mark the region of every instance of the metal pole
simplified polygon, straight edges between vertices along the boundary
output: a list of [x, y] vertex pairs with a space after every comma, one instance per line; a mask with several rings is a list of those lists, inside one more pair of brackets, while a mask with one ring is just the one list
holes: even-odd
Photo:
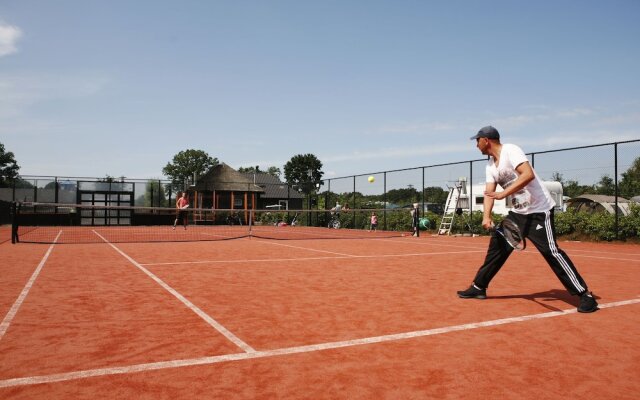
[[[356, 205], [356, 177], [354, 174], [353, 179], [353, 184], [352, 203], [352, 208], [357, 208]], [[353, 213], [351, 217], [352, 222], [352, 226], [354, 229], [356, 224], [355, 217], [355, 213]]]
[[473, 196], [473, 163], [474, 162], [470, 161], [470, 177], [469, 184], [470, 188], [469, 193], [469, 204], [470, 220], [471, 222], [471, 217], [473, 210], [474, 197]]
[[425, 169], [426, 168], [422, 167], [422, 191], [421, 195], [422, 203], [422, 207], [421, 207], [424, 214], [425, 204]]
[[618, 198], [619, 194], [618, 179], [618, 145], [616, 142], [614, 145], [614, 173], [615, 179], [614, 177], [615, 187], [615, 237], [617, 241], [619, 238], [619, 217]]
[[384, 230], [387, 230], [387, 179], [387, 172], [385, 171], [383, 175], [383, 184], [384, 182], [383, 189], [384, 193], [383, 198], [383, 204], [384, 208], [383, 210], [384, 216]]

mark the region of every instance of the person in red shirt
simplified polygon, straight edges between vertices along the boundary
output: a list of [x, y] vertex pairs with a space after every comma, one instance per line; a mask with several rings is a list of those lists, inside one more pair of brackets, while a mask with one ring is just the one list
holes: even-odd
[[178, 221], [182, 220], [185, 231], [187, 229], [188, 219], [186, 210], [189, 206], [189, 202], [188, 197], [186, 192], [182, 192], [178, 199], [176, 201], [177, 216], [174, 222], [173, 227], [174, 231], [176, 227], [178, 222]]
[[378, 222], [378, 218], [375, 212], [373, 212], [371, 213], [370, 222], [370, 230], [372, 231], [376, 231], [377, 229]]

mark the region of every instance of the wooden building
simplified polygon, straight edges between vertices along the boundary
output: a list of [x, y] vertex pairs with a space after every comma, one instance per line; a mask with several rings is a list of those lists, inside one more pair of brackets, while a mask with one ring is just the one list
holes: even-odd
[[[192, 207], [199, 209], [215, 210], [232, 210], [239, 215], [244, 223], [248, 223], [249, 215], [248, 211], [257, 209], [259, 195], [265, 192], [262, 188], [254, 184], [252, 180], [222, 162], [214, 167], [206, 174], [198, 179], [196, 185], [189, 190]], [[196, 216], [196, 223], [223, 223], [228, 218], [230, 211], [220, 213], [215, 212], [200, 216]]]
[[258, 197], [257, 209], [267, 209], [296, 210], [303, 209], [304, 203], [305, 195], [296, 190], [280, 180], [278, 177], [264, 172], [259, 172], [255, 173], [243, 173], [245, 177], [253, 182], [265, 191]]

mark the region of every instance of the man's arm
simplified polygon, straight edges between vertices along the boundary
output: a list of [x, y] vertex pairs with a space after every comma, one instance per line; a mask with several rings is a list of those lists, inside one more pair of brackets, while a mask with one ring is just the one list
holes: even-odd
[[517, 192], [523, 188], [535, 178], [535, 176], [532, 168], [528, 162], [523, 162], [516, 167], [516, 171], [518, 172], [518, 178], [507, 188], [502, 192], [495, 192], [495, 184], [493, 190], [488, 190], [488, 186], [485, 192], [485, 201], [487, 197], [489, 197], [496, 200], [500, 200], [505, 198], [510, 195]]
[[495, 200], [496, 199], [488, 194], [495, 193], [497, 185], [495, 182], [487, 182], [485, 188], [483, 203], [483, 216], [482, 225], [487, 231], [492, 227], [493, 223], [491, 215]]

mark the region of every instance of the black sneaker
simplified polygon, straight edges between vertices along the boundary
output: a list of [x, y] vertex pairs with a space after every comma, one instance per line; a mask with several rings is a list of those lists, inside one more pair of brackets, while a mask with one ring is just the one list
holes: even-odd
[[581, 295], [580, 299], [580, 303], [577, 309], [578, 312], [585, 313], [589, 313], [594, 312], [598, 310], [598, 304], [593, 296], [592, 292], [586, 291]]
[[487, 298], [486, 293], [486, 289], [481, 289], [476, 286], [472, 284], [469, 288], [463, 291], [457, 291], [458, 296], [461, 298], [468, 298], [485, 299]]

